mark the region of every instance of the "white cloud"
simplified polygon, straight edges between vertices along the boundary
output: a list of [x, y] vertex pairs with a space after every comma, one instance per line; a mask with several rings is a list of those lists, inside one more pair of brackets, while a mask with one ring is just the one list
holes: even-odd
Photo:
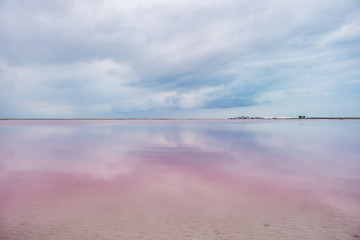
[[[356, 0], [334, 1], [280, 1], [276, 3], [265, 1], [167, 1], [163, 0], [141, 1], [53, 1], [39, 2], [34, 0], [25, 2], [13, 0], [0, 2], [0, 90], [1, 96], [0, 111], [19, 116], [30, 114], [46, 116], [81, 114], [85, 116], [116, 116], [120, 113], [145, 115], [157, 110], [160, 115], [175, 108], [183, 113], [202, 108], [212, 108], [216, 117], [219, 107], [249, 106], [271, 101], [286, 101], [292, 98], [306, 98], [310, 88], [311, 95], [320, 97], [327, 93], [329, 106], [338, 86], [348, 88], [344, 92], [359, 88], [359, 58], [356, 40], [359, 36], [358, 18], [359, 8]], [[359, 106], [349, 101], [354, 108]], [[51, 112], [51, 108], [62, 110]]]
[[359, 41], [360, 37], [360, 19], [358, 19], [354, 22], [343, 25], [325, 37], [321, 42], [321, 43], [326, 44], [346, 42], [353, 41]]

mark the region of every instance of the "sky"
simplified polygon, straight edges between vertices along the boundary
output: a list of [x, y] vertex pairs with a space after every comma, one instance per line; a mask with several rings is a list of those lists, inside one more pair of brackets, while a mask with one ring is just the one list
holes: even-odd
[[85, 1], [61, 0], [0, 0], [0, 117], [17, 118], [195, 118], [224, 118], [238, 116], [274, 116], [295, 117], [299, 115], [314, 116], [338, 116], [360, 117], [360, 1], [356, 0], [223, 0], [219, 1], [209, 0], [147, 0], [93, 0]]

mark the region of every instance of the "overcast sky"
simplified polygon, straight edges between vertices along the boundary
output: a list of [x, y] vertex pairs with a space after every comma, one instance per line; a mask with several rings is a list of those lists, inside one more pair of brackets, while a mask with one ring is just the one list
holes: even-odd
[[272, 0], [223, 0], [219, 1], [205, 0], [147, 0], [80, 1], [66, 0], [0, 0], [0, 117], [173, 117], [220, 118], [244, 115], [261, 116], [360, 116], [360, 0]]

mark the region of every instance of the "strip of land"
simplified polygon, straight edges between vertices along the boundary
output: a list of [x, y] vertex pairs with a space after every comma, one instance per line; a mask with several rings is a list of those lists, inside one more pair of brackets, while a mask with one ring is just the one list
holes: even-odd
[[297, 119], [306, 120], [326, 119], [331, 120], [359, 120], [360, 118], [360, 117], [308, 117], [304, 118], [286, 117], [233, 117], [229, 118], [0, 118], [0, 122], [2, 120], [250, 120], [299, 120]]

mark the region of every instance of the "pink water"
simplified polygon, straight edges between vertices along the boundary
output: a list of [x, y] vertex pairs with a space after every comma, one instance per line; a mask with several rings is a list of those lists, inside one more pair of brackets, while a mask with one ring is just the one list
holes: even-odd
[[0, 123], [0, 239], [212, 239], [356, 239], [360, 234], [360, 121], [352, 120], [238, 120], [229, 121], [209, 120], [148, 120], [144, 121], [36, 120], [7, 120]]

